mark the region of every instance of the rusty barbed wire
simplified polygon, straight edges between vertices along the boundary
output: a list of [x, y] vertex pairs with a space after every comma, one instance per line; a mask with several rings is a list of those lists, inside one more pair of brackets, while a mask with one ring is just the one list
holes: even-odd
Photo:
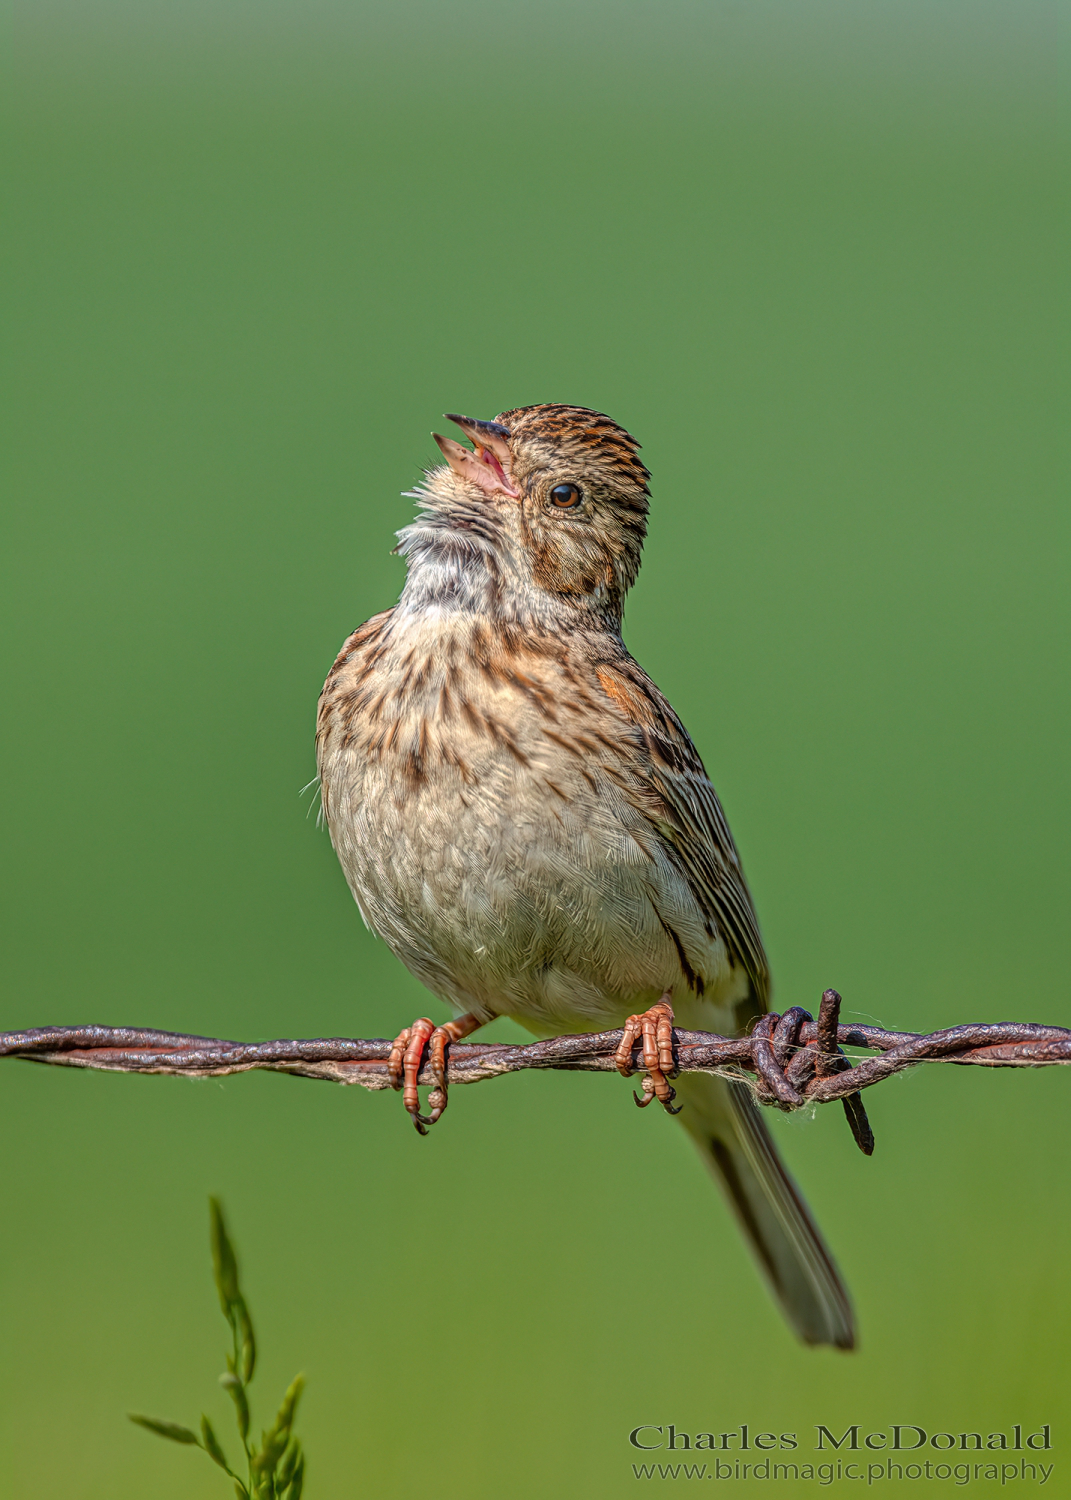
[[[800, 1006], [762, 1016], [746, 1037], [728, 1038], [711, 1033], [674, 1029], [676, 1072], [714, 1072], [749, 1082], [759, 1102], [786, 1111], [840, 1100], [858, 1145], [869, 1156], [875, 1144], [859, 1092], [924, 1061], [997, 1067], [1031, 1067], [1071, 1063], [1071, 1029], [1018, 1022], [965, 1024], [928, 1034], [889, 1031], [879, 1027], [839, 1024], [841, 998], [835, 990], [825, 991], [817, 1020]], [[392, 1040], [335, 1038], [245, 1043], [149, 1029], [88, 1025], [0, 1033], [0, 1055], [42, 1063], [113, 1071], [212, 1077], [254, 1070], [271, 1070], [379, 1090], [392, 1087], [386, 1068]], [[582, 1071], [615, 1071], [614, 1053], [624, 1034], [621, 1029], [602, 1033], [564, 1036], [527, 1044], [454, 1044], [449, 1048], [447, 1082], [454, 1087], [533, 1068]], [[867, 1049], [879, 1055], [853, 1061], [842, 1051], [846, 1047]], [[632, 1055], [635, 1072], [642, 1072], [639, 1042]], [[419, 1083], [433, 1088], [435, 1080], [425, 1067]]]

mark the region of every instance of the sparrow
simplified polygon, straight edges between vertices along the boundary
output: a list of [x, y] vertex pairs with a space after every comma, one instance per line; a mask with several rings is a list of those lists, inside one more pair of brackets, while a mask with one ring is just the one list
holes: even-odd
[[[804, 1342], [848, 1349], [855, 1343], [850, 1299], [829, 1251], [744, 1082], [693, 1072], [673, 1084], [672, 1026], [741, 1035], [770, 1005], [769, 971], [751, 898], [729, 826], [703, 763], [673, 708], [627, 650], [621, 635], [624, 598], [637, 576], [647, 527], [650, 476], [634, 438], [606, 415], [577, 405], [543, 404], [506, 411], [490, 422], [449, 415], [472, 447], [433, 433], [444, 460], [413, 493], [417, 517], [396, 535], [408, 572], [398, 605], [369, 619], [346, 640], [327, 678], [318, 711], [317, 760], [325, 819], [344, 874], [366, 924], [455, 1016], [443, 1026], [421, 1017], [394, 1040], [389, 1072], [421, 1134], [444, 1112], [447, 1047], [498, 1016], [508, 1016], [539, 1037], [625, 1028], [616, 1064], [627, 1076], [634, 1043], [642, 1041], [645, 1096], [676, 1112], [726, 1196], [785, 1317]], [[422, 1116], [416, 1080], [426, 1059], [438, 1084]]]

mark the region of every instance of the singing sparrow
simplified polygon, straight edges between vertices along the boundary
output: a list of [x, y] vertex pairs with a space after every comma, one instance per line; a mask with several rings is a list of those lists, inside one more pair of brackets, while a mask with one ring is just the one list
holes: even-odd
[[[441, 1028], [422, 1017], [396, 1039], [391, 1075], [421, 1133], [444, 1109], [446, 1047], [501, 1014], [541, 1036], [627, 1027], [618, 1065], [627, 1073], [632, 1043], [642, 1036], [648, 1093], [673, 1106], [671, 1026], [738, 1034], [768, 1007], [768, 967], [747, 885], [723, 811], [697, 752], [672, 707], [626, 650], [621, 633], [623, 601], [638, 572], [648, 513], [648, 474], [633, 437], [606, 416], [581, 407], [550, 404], [510, 410], [491, 422], [451, 416], [474, 448], [434, 435], [445, 459], [414, 493], [420, 513], [398, 536], [408, 573], [399, 604], [367, 621], [343, 644], [320, 699], [317, 746], [324, 812], [337, 855], [365, 922], [457, 1017]], [[807, 1343], [853, 1347], [852, 1307], [838, 1271], [745, 1086], [701, 1073], [678, 1081], [680, 1118], [724, 1191], [788, 1320]], [[429, 1119], [422, 1116], [415, 1084], [426, 1051], [439, 1084]]]

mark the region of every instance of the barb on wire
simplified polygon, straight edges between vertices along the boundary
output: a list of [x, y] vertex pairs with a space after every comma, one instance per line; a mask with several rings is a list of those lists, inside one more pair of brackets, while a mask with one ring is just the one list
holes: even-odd
[[[748, 1036], [738, 1038], [674, 1029], [676, 1072], [701, 1071], [750, 1080], [758, 1101], [790, 1112], [809, 1104], [841, 1100], [855, 1139], [866, 1155], [873, 1151], [873, 1138], [859, 1092], [899, 1072], [928, 1060], [1003, 1068], [1071, 1063], [1071, 1029], [1017, 1022], [964, 1024], [926, 1035], [839, 1023], [840, 995], [825, 991], [817, 1020], [800, 1007], [761, 1017]], [[387, 1066], [392, 1041], [347, 1039], [275, 1040], [252, 1044], [156, 1030], [93, 1026], [51, 1027], [0, 1034], [0, 1055], [51, 1064], [104, 1070], [208, 1077], [264, 1069], [361, 1086], [372, 1091], [391, 1087]], [[624, 1034], [616, 1030], [596, 1034], [564, 1036], [528, 1044], [454, 1044], [449, 1048], [447, 1082], [456, 1086], [533, 1068], [615, 1072], [614, 1054]], [[845, 1047], [866, 1049], [877, 1054], [854, 1062], [841, 1051]], [[437, 1082], [426, 1067], [418, 1080], [429, 1087]], [[643, 1071], [639, 1042], [632, 1057], [636, 1071]]]

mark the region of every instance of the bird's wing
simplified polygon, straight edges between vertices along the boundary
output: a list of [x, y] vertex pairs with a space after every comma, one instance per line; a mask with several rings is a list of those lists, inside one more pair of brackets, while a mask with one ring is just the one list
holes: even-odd
[[726, 945], [734, 963], [741, 965], [750, 978], [756, 1014], [766, 1010], [770, 986], [768, 966], [749, 890], [722, 807], [694, 745], [670, 704], [638, 665], [622, 648], [619, 656], [593, 664], [594, 675], [603, 696], [629, 727], [622, 751], [630, 766], [625, 789], [630, 801], [651, 823], [684, 875], [702, 913]]

